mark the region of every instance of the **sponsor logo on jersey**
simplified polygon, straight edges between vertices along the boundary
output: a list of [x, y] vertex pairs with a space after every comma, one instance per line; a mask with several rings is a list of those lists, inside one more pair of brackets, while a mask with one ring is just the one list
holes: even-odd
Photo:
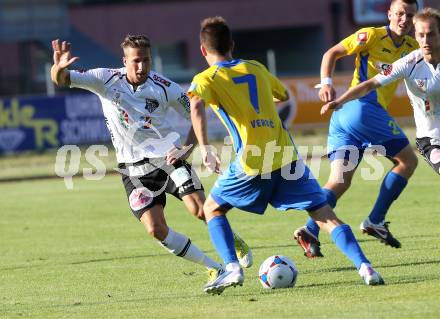
[[181, 96], [177, 99], [178, 101], [187, 112], [190, 113], [190, 101], [188, 97], [185, 93], [181, 93]]
[[166, 86], [166, 87], [170, 87], [171, 83], [170, 81], [166, 80], [161, 77], [157, 76], [159, 75], [154, 74], [153, 76], [153, 80], [162, 84]]
[[142, 188], [137, 188], [132, 191], [129, 197], [129, 204], [133, 211], [137, 211], [149, 205], [153, 200], [153, 193], [148, 189], [144, 187]]
[[119, 111], [119, 120], [122, 126], [124, 126], [124, 128], [128, 129], [129, 120], [129, 116], [127, 112], [125, 110], [121, 109]]
[[274, 124], [272, 120], [262, 119], [259, 119], [255, 120], [251, 120], [251, 124], [253, 128], [260, 127], [265, 127], [274, 128]]
[[368, 36], [367, 32], [361, 32], [357, 34], [357, 41], [358, 45], [362, 45], [365, 44], [368, 38]]
[[147, 129], [151, 128], [152, 124], [152, 118], [148, 116], [143, 117], [142, 119], [144, 122], [143, 128], [146, 129]]
[[120, 79], [122, 76], [122, 75], [119, 69], [106, 69], [107, 72], [111, 74], [111, 76], [109, 80], [115, 75], [117, 75]]
[[382, 74], [386, 76], [390, 75], [393, 69], [392, 65], [390, 64], [383, 63], [379, 63], [379, 70], [381, 73]]
[[431, 111], [431, 107], [430, 102], [429, 100], [424, 100], [425, 108], [425, 112], [429, 112]]
[[426, 87], [427, 79], [415, 79], [415, 82], [418, 88], [424, 93], [426, 92]]
[[412, 64], [416, 62], [416, 57], [415, 56], [406, 61], [407, 66], [408, 65]]
[[145, 109], [148, 110], [149, 113], [153, 113], [159, 106], [159, 102], [157, 100], [153, 99], [146, 98], [146, 102]]
[[114, 89], [114, 93], [113, 97], [111, 101], [113, 105], [118, 106], [122, 105], [121, 104], [121, 101], [122, 93]]

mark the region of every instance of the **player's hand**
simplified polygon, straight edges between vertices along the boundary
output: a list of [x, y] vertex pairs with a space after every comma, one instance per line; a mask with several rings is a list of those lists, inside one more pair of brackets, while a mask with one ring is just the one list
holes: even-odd
[[320, 89], [318, 95], [319, 93], [319, 98], [320, 98], [322, 102], [326, 103], [330, 102], [334, 100], [336, 96], [336, 93], [332, 85], [326, 84], [324, 84]]
[[174, 147], [168, 151], [165, 157], [166, 162], [169, 166], [170, 165], [174, 164], [178, 159], [184, 160], [188, 158], [191, 153], [190, 151], [193, 145], [189, 145], [187, 146], [183, 146], [182, 148]]
[[220, 160], [218, 156], [211, 150], [209, 148], [207, 149], [203, 149], [202, 152], [202, 161], [203, 165], [209, 169], [209, 170], [218, 174], [221, 174], [220, 165]]
[[333, 109], [334, 110], [340, 109], [342, 106], [343, 105], [335, 101], [332, 101], [322, 106], [320, 113], [322, 115], [323, 115], [328, 111]]
[[62, 42], [58, 39], [52, 41], [53, 54], [53, 58], [54, 66], [58, 67], [61, 70], [68, 68], [69, 66], [79, 59], [79, 57], [71, 57], [71, 53], [70, 50], [71, 44], [65, 41], [62, 41]]

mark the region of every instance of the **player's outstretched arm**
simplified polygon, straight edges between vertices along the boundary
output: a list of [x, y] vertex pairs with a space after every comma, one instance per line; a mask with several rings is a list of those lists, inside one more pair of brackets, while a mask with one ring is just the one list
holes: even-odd
[[202, 98], [195, 95], [193, 95], [190, 100], [191, 114], [191, 120], [195, 136], [196, 136], [197, 140], [202, 148], [208, 144], [207, 129], [207, 125], [205, 109], [205, 104]]
[[207, 127], [207, 123], [205, 109], [205, 105], [204, 100], [197, 96], [192, 96], [190, 101], [191, 109], [191, 119], [195, 135], [199, 143], [202, 157], [203, 165], [212, 171], [220, 174], [220, 161], [215, 153], [208, 143]]
[[197, 145], [198, 141], [196, 136], [194, 130], [193, 126], [191, 126], [188, 132], [186, 140], [184, 146], [190, 146], [192, 150], [192, 148]]
[[197, 139], [194, 132], [192, 125], [190, 129], [191, 130], [189, 130], [185, 144], [180, 148], [175, 147], [167, 152], [166, 156], [165, 157], [167, 164], [173, 165], [171, 164], [173, 164], [179, 159], [185, 160], [191, 155], [192, 151], [197, 143]]
[[51, 69], [51, 78], [53, 82], [59, 86], [70, 86], [70, 76], [69, 72], [67, 68], [72, 64], [80, 58], [78, 57], [71, 57], [71, 54], [70, 50], [71, 44], [65, 41], [61, 41], [58, 39], [52, 41], [53, 55], [53, 65]]
[[345, 92], [342, 96], [335, 100], [331, 101], [324, 105], [321, 109], [321, 115], [325, 114], [329, 110], [333, 109], [336, 110], [342, 107], [343, 104], [355, 99], [361, 98], [367, 94], [371, 91], [381, 86], [379, 82], [374, 78], [372, 78], [367, 81], [361, 83], [351, 88]]
[[332, 76], [336, 65], [336, 61], [342, 57], [347, 55], [347, 50], [341, 44], [337, 44], [331, 48], [324, 54], [322, 59], [320, 75], [321, 75], [321, 84], [318, 86], [320, 87], [319, 94], [321, 101], [327, 103], [334, 100], [336, 97], [336, 93], [332, 81]]

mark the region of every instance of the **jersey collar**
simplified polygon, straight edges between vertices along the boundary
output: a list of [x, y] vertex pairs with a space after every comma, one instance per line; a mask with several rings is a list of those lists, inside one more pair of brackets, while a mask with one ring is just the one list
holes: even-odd
[[405, 38], [404, 37], [400, 44], [396, 43], [393, 38], [391, 32], [391, 30], [389, 26], [390, 25], [386, 26], [387, 33], [396, 48], [400, 48], [405, 42]]
[[148, 79], [151, 79], [150, 74], [151, 76], [151, 69], [147, 76], [147, 78], [145, 82], [138, 86], [134, 90], [134, 86], [128, 81], [126, 69], [124, 67], [124, 74], [123, 74], [126, 85], [130, 88], [131, 92], [134, 93], [138, 92], [139, 90], [144, 88], [147, 85]]
[[214, 64], [215, 65], [221, 67], [232, 67], [240, 63], [241, 61], [241, 59], [232, 59], [234, 60], [226, 61], [221, 61]]
[[435, 72], [436, 73], [440, 72], [440, 63], [436, 63], [438, 64], [435, 66], [431, 63], [427, 61], [424, 59], [425, 64], [426, 64], [431, 71], [431, 72]]

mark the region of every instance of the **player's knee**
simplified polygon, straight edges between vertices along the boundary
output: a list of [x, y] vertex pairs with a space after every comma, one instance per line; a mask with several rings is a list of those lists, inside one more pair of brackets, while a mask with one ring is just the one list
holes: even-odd
[[205, 220], [205, 216], [203, 208], [203, 204], [202, 206], [197, 207], [196, 212], [195, 210], [194, 216], [200, 220]]
[[405, 158], [405, 161], [400, 162], [400, 163], [404, 168], [404, 170], [408, 173], [412, 175], [416, 168], [418, 164], [418, 159], [414, 152], [411, 152], [410, 155]]
[[194, 216], [200, 220], [205, 220], [204, 207], [204, 202], [200, 201], [196, 201], [194, 208], [192, 212]]
[[352, 179], [354, 174], [354, 170], [352, 169], [350, 170], [344, 171], [342, 170], [338, 172], [332, 172], [329, 181], [326, 183], [325, 188], [331, 189], [334, 193], [338, 195], [337, 198], [341, 195], [351, 187]]
[[166, 237], [168, 232], [168, 228], [166, 225], [159, 223], [152, 223], [146, 226], [148, 234], [151, 236], [156, 239], [160, 241], [163, 241]]
[[188, 210], [192, 215], [201, 220], [205, 220], [204, 209], [203, 207], [205, 202], [203, 192], [201, 196], [196, 193], [191, 193], [193, 194], [185, 195], [183, 199]]
[[328, 205], [325, 206], [313, 212], [309, 212], [309, 214], [323, 231], [326, 231], [327, 233], [331, 233], [331, 231], [341, 223], [341, 222], [336, 215], [332, 208]]
[[216, 216], [215, 211], [215, 209], [217, 205], [212, 200], [208, 199], [209, 200], [206, 200], [203, 206], [203, 212], [206, 219], [208, 220]]
[[205, 220], [205, 217], [203, 207], [203, 202], [192, 202], [192, 205], [188, 206], [187, 204], [187, 207], [190, 213], [197, 218], [201, 220]]

